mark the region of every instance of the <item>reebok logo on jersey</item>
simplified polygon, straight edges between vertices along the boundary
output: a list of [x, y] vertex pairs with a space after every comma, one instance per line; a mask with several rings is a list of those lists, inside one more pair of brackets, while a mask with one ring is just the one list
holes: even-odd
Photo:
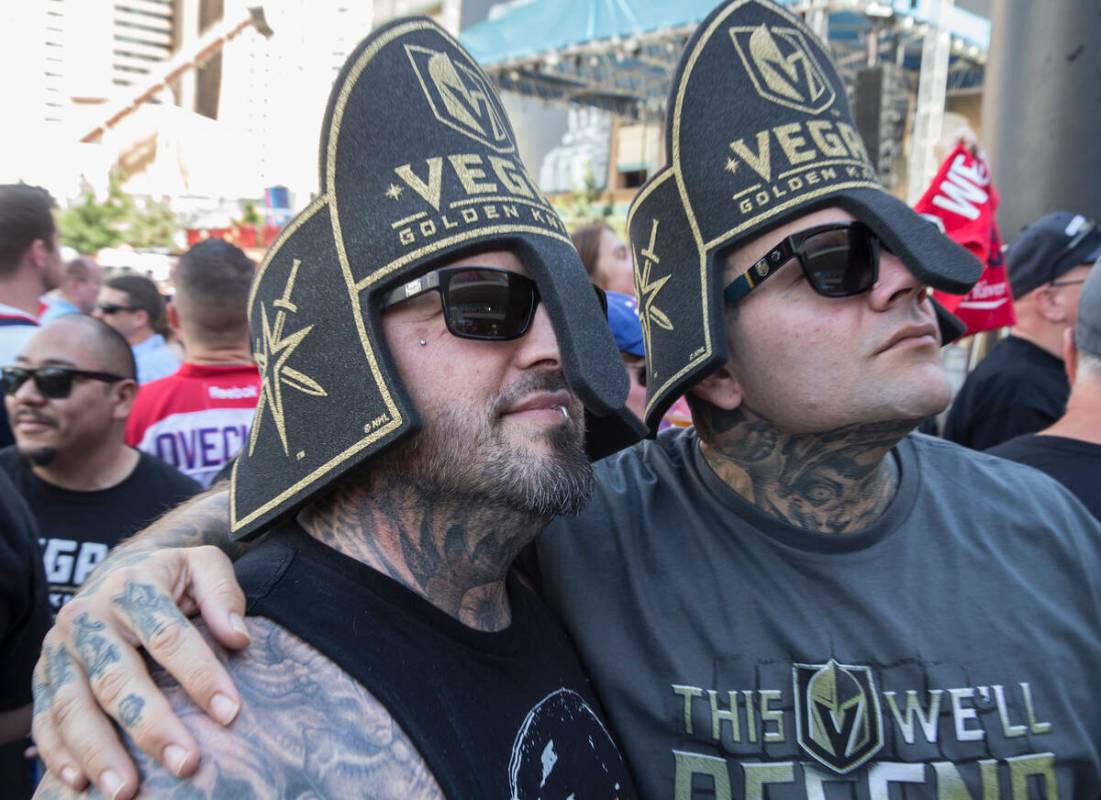
[[258, 388], [254, 385], [246, 385], [248, 386], [226, 387], [212, 386], [208, 387], [209, 396], [213, 399], [227, 399], [232, 400], [258, 397]]

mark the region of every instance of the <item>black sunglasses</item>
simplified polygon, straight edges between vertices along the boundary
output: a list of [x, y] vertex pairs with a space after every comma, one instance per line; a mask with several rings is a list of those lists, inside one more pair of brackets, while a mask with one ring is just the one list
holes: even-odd
[[878, 237], [866, 226], [859, 222], [843, 222], [812, 227], [789, 236], [732, 282], [724, 290], [724, 300], [730, 304], [738, 303], [754, 288], [793, 258], [798, 260], [809, 283], [815, 292], [825, 297], [840, 298], [860, 294], [870, 289], [878, 279], [880, 244]]
[[[532, 279], [504, 269], [478, 266], [456, 266], [435, 270], [386, 294], [381, 305], [382, 310], [430, 291], [440, 292], [447, 330], [456, 337], [480, 340], [506, 341], [520, 338], [528, 331], [540, 298], [536, 284]], [[603, 312], [607, 315], [607, 300], [602, 289], [594, 287]]]
[[36, 389], [43, 397], [51, 399], [64, 399], [70, 395], [74, 379], [80, 378], [113, 383], [126, 380], [124, 377], [108, 373], [60, 367], [44, 367], [36, 369], [12, 366], [1, 368], [0, 377], [5, 395], [14, 395], [28, 379], [33, 379]]
[[110, 303], [98, 303], [97, 308], [104, 314], [110, 316], [122, 311], [127, 311], [131, 312], [139, 309]]

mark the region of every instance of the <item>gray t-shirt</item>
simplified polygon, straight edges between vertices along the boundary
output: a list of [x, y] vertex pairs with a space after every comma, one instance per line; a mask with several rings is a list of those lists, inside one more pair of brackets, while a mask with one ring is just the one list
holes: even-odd
[[664, 435], [598, 464], [597, 496], [581, 517], [557, 520], [538, 541], [544, 591], [574, 638], [645, 797], [652, 798], [1062, 798], [1101, 798], [1101, 527], [1065, 489], [1033, 470], [915, 433], [895, 450], [901, 478], [898, 494], [882, 518], [865, 532], [834, 536], [810, 534], [769, 519], [722, 483], [700, 454], [694, 431]]

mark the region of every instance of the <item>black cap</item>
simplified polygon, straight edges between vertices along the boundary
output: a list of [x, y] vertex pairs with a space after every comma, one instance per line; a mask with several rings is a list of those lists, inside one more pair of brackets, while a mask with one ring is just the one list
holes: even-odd
[[1101, 270], [1098, 266], [1100, 259], [1092, 269], [1083, 287], [1079, 300], [1075, 333], [1075, 344], [1077, 348], [1097, 358], [1101, 358]]
[[1013, 295], [1017, 299], [1057, 279], [1075, 267], [1085, 264], [1091, 264], [1101, 256], [1101, 226], [1083, 215], [1062, 211], [1049, 214], [1028, 225], [1006, 251], [1005, 261]]
[[[646, 420], [653, 431], [667, 407], [687, 389], [727, 360], [721, 281], [724, 252], [820, 207], [838, 206], [866, 224], [922, 283], [952, 293], [966, 293], [982, 272], [978, 260], [881, 186], [855, 126], [843, 84], [823, 44], [796, 15], [768, 0], [731, 0], [718, 7], [699, 26], [683, 52], [671, 91], [666, 128], [668, 165], [654, 175], [635, 197], [628, 220], [648, 363]], [[963, 329], [945, 310], [937, 309], [945, 340]]]

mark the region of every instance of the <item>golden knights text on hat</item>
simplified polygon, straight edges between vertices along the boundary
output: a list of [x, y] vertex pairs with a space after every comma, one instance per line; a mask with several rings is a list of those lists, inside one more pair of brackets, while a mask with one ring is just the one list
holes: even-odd
[[[672, 83], [665, 134], [669, 162], [645, 184], [633, 202], [628, 219], [648, 367], [646, 420], [652, 431], [669, 405], [692, 385], [727, 360], [721, 288], [722, 259], [717, 255], [815, 209], [837, 205], [868, 225], [920, 281], [949, 292], [965, 293], [981, 274], [981, 264], [881, 186], [856, 129], [843, 84], [823, 44], [798, 17], [768, 0], [733, 0], [717, 7], [699, 26], [685, 47]], [[952, 316], [938, 308], [942, 330], [957, 337], [963, 328], [951, 325]]]
[[628, 385], [612, 336], [566, 228], [521, 164], [510, 122], [488, 77], [454, 39], [427, 18], [397, 20], [374, 31], [349, 57], [334, 85], [322, 127], [320, 162], [322, 194], [285, 228], [260, 266], [248, 305], [252, 346], [264, 382], [253, 425], [232, 473], [230, 519], [233, 538], [246, 538], [298, 507], [353, 467], [414, 433], [421, 425], [387, 349], [381, 326], [381, 300], [387, 293], [447, 261], [482, 250], [509, 249], [526, 265], [551, 319], [568, 384], [584, 403], [588, 419], [587, 446], [591, 457], [600, 457], [636, 441], [643, 428], [625, 407]]

